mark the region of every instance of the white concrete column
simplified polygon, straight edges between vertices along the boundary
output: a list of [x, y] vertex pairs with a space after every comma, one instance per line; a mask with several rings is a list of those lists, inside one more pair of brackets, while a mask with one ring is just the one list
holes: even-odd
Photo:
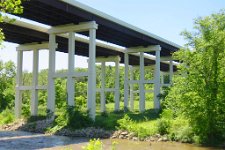
[[19, 88], [22, 84], [22, 70], [23, 66], [22, 68], [23, 64], [23, 51], [19, 50], [17, 50], [17, 67], [16, 82], [16, 87], [15, 102], [15, 114], [16, 118], [17, 118], [21, 117], [22, 101], [22, 93]]
[[169, 69], [169, 78], [170, 82], [169, 80], [170, 85], [172, 85], [173, 80], [172, 82], [173, 74], [173, 62], [174, 61], [170, 60]]
[[124, 108], [125, 110], [128, 109], [128, 100], [129, 90], [128, 92], [129, 88], [129, 84], [128, 81], [129, 81], [128, 77], [129, 73], [129, 57], [128, 53], [125, 52], [124, 62], [125, 66], [124, 81]]
[[161, 85], [165, 84], [164, 83], [164, 74], [165, 73], [161, 72], [161, 77], [160, 75], [161, 79]]
[[88, 71], [88, 103], [87, 105], [89, 112], [90, 117], [94, 120], [95, 120], [96, 106], [96, 68], [95, 64], [96, 58], [96, 29], [90, 29], [89, 32], [89, 37], [90, 35], [89, 41], [90, 39], [89, 48], [89, 54]]
[[105, 112], [106, 111], [105, 102], [105, 62], [101, 62], [101, 93], [100, 91], [101, 97], [101, 112]]
[[38, 90], [36, 88], [38, 85], [38, 78], [39, 62], [39, 51], [38, 49], [34, 49], [33, 52], [33, 70], [32, 85], [32, 89], [31, 93], [32, 91], [31, 100], [31, 116], [37, 116], [38, 114]]
[[119, 63], [120, 59], [118, 59], [117, 61], [116, 59], [115, 66], [115, 93], [114, 100], [115, 104], [114, 111], [119, 111], [120, 109], [120, 88], [119, 85], [120, 87], [119, 82], [120, 78], [119, 71], [120, 67], [119, 69]]
[[[134, 91], [133, 86], [133, 85], [131, 82], [130, 86], [130, 110], [133, 111], [134, 111], [134, 94], [133, 89]], [[133, 68], [134, 67], [130, 66], [130, 81], [132, 81], [134, 79], [133, 76]]]
[[54, 34], [50, 34], [49, 37], [49, 63], [48, 80], [48, 88], [47, 90], [48, 94], [47, 109], [51, 112], [49, 113], [54, 113], [55, 109], [55, 88], [54, 79], [53, 77], [55, 73], [55, 64], [56, 42], [56, 35]]
[[155, 68], [154, 83], [154, 108], [156, 109], [160, 109], [160, 101], [158, 95], [159, 97], [160, 91], [160, 50], [157, 50], [156, 53]]
[[67, 97], [68, 105], [70, 106], [74, 106], [74, 102], [75, 90], [74, 86], [75, 82], [74, 78], [73, 80], [73, 75], [75, 71], [75, 64], [74, 60], [75, 50], [75, 33], [73, 32], [69, 32], [69, 36], [68, 47], [69, 48], [68, 53], [68, 67], [67, 84]]
[[139, 103], [139, 110], [140, 112], [144, 112], [145, 110], [145, 91], [144, 82], [145, 78], [144, 65], [144, 52], [140, 52], [140, 74], [139, 89], [139, 98], [140, 96]]

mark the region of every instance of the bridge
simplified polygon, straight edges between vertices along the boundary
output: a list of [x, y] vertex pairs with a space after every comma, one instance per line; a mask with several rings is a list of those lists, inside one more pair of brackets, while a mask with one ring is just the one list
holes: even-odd
[[[74, 106], [74, 96], [76, 93], [74, 88], [75, 78], [84, 76], [88, 78], [87, 97], [87, 108], [92, 119], [95, 119], [96, 109], [96, 92], [101, 92], [101, 111], [105, 112], [105, 91], [114, 92], [115, 107], [115, 111], [118, 111], [120, 107], [119, 104], [120, 97], [119, 86], [119, 65], [124, 64], [125, 71], [124, 80], [124, 109], [132, 109], [133, 93], [132, 85], [137, 83], [139, 86], [139, 112], [145, 111], [145, 92], [154, 92], [154, 107], [156, 110], [160, 108], [160, 103], [159, 96], [161, 87], [166, 85], [160, 81], [161, 72], [168, 72], [171, 85], [172, 81], [172, 76], [176, 68], [175, 63], [172, 58], [172, 53], [178, 50], [180, 46], [174, 43], [122, 21], [97, 10], [87, 6], [74, 0], [31, 0], [23, 3], [24, 9], [24, 13], [18, 16], [26, 19], [34, 21], [39, 23], [33, 23], [19, 19], [12, 23], [6, 20], [0, 26], [5, 33], [6, 41], [20, 44], [17, 48], [17, 67], [16, 84], [15, 111], [16, 117], [21, 117], [22, 97], [23, 90], [31, 90], [31, 115], [35, 116], [38, 112], [38, 90], [47, 90], [48, 95], [47, 104], [47, 109], [54, 114], [55, 110], [55, 89], [54, 80], [57, 78], [66, 78], [67, 82], [68, 106]], [[44, 86], [38, 86], [38, 75], [39, 51], [44, 49], [49, 49], [49, 59], [48, 84]], [[33, 51], [33, 76], [32, 85], [28, 86], [23, 86], [22, 81], [23, 53], [27, 51]], [[115, 87], [111, 88], [105, 88], [105, 62], [115, 62]], [[68, 69], [66, 73], [57, 73], [55, 68], [56, 58], [55, 60], [56, 51], [68, 53]], [[88, 72], [75, 72], [74, 59], [74, 55], [79, 55], [88, 57]], [[96, 62], [101, 63], [101, 88], [96, 90]], [[145, 66], [150, 66], [154, 67], [154, 80], [145, 80]], [[134, 80], [128, 76], [132, 73], [132, 68], [138, 67], [140, 71], [140, 80]], [[154, 84], [154, 91], [149, 91], [145, 90], [145, 84]], [[129, 100], [131, 105], [129, 107]], [[40, 23], [45, 25], [37, 24]]]

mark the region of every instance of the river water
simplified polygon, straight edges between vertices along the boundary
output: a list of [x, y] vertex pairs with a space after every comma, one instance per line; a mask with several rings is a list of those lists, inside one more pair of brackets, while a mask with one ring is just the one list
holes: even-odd
[[[0, 131], [0, 150], [15, 150], [13, 149], [20, 150], [41, 149], [50, 150], [48, 149], [59, 150], [78, 150], [82, 149], [82, 146], [84, 146], [88, 144], [88, 139], [86, 138], [73, 138], [61, 136], [54, 136], [50, 135], [38, 134], [31, 133], [19, 131]], [[119, 150], [221, 150], [217, 148], [213, 148], [199, 147], [194, 145], [188, 144], [177, 143], [169, 142], [137, 142], [126, 140], [120, 140], [118, 139], [114, 140], [108, 139], [104, 139], [103, 141], [102, 139], [103, 145], [103, 149], [106, 150], [111, 150], [112, 142], [115, 141], [117, 142], [116, 149]]]

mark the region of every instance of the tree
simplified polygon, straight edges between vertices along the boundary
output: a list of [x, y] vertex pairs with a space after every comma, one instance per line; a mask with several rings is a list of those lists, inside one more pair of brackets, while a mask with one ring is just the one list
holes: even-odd
[[[0, 23], [4, 22], [4, 21], [7, 17], [2, 14], [3, 13], [19, 14], [20, 14], [24, 11], [23, 10], [22, 4], [21, 6], [23, 0], [0, 0]], [[0, 45], [4, 39], [4, 34], [1, 28], [0, 29]]]
[[15, 71], [15, 64], [12, 62], [11, 61], [4, 63], [1, 60], [0, 62], [0, 95], [0, 112], [6, 108], [12, 108], [14, 99], [15, 92], [14, 91], [15, 84], [15, 80], [14, 80], [16, 72]]
[[166, 102], [167, 108], [173, 110], [176, 116], [182, 115], [188, 119], [194, 130], [195, 134], [199, 136], [201, 141], [206, 142], [211, 142], [225, 137], [225, 66], [225, 15], [224, 10], [220, 12], [206, 17], [196, 19], [194, 28], [195, 32], [191, 33], [186, 31], [182, 33], [188, 42], [185, 47], [174, 54], [174, 57], [180, 60], [179, 73], [182, 74], [175, 77], [174, 84], [166, 98]]

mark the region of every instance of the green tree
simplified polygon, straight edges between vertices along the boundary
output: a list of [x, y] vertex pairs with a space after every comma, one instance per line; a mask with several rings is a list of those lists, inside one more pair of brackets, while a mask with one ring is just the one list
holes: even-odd
[[199, 18], [195, 20], [195, 27], [194, 25], [195, 32], [191, 33], [186, 31], [182, 33], [188, 42], [184, 48], [175, 53], [175, 58], [179, 59], [181, 63], [179, 67], [179, 73], [181, 74], [176, 77], [174, 81], [174, 85], [166, 98], [167, 108], [173, 110], [177, 116], [182, 115], [187, 118], [192, 126], [195, 133], [199, 136], [201, 141], [206, 142], [212, 142], [225, 137], [225, 74], [225, 15], [224, 10], [220, 12], [203, 18]]
[[[4, 22], [4, 19], [8, 18], [1, 13], [21, 14], [23, 12], [22, 1], [25, 1], [23, 0], [0, 0], [0, 23]], [[4, 34], [1, 28], [0, 29], [0, 45], [4, 39]]]
[[1, 111], [8, 107], [8, 108], [12, 108], [13, 104], [14, 97], [15, 91], [14, 93], [15, 83], [15, 79], [14, 81], [15, 75], [15, 67], [14, 63], [10, 61], [5, 63], [4, 64], [1, 60], [0, 62], [0, 111]]

